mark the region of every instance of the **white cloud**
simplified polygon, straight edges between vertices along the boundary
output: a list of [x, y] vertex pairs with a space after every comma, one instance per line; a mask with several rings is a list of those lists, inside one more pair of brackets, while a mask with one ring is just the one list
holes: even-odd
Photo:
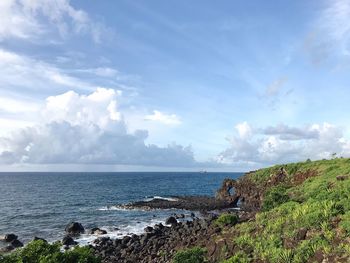
[[308, 158], [315, 159], [330, 158], [334, 152], [339, 156], [350, 157], [350, 141], [344, 137], [342, 128], [327, 123], [310, 125], [303, 127], [290, 127], [283, 124], [276, 126], [272, 126], [265, 128], [255, 129], [249, 128], [248, 130], [254, 132], [249, 136], [245, 136], [245, 132], [242, 133], [242, 127], [251, 127], [245, 123], [236, 125], [238, 136], [232, 137], [229, 141], [230, 145], [227, 149], [220, 153], [217, 159], [220, 163], [233, 164], [244, 163], [250, 166], [263, 166], [278, 163], [283, 163], [306, 160]]
[[350, 0], [333, 0], [331, 1], [326, 1], [327, 5], [320, 13], [318, 18], [314, 23], [311, 30], [312, 30], [305, 41], [305, 48], [309, 55], [312, 63], [317, 64], [331, 59], [336, 58], [338, 62], [342, 59], [348, 59], [350, 55]]
[[[111, 85], [111, 87], [117, 87], [124, 90], [132, 90], [136, 89], [129, 85], [133, 80], [126, 75], [121, 73], [115, 69], [111, 68], [92, 68], [88, 69], [74, 68], [66, 69], [61, 65], [57, 65], [50, 63], [31, 57], [16, 53], [0, 48], [0, 86], [4, 95], [17, 93], [17, 95], [32, 93], [36, 96], [61, 92], [70, 89], [81, 92], [93, 91], [100, 87], [105, 87], [104, 84]], [[102, 77], [97, 79], [87, 74], [82, 75], [78, 72], [90, 73]], [[115, 77], [117, 74], [118, 78]]]
[[319, 126], [317, 125], [306, 126], [301, 128], [297, 127], [291, 127], [287, 125], [283, 124], [280, 124], [276, 126], [270, 126], [263, 129], [263, 133], [266, 135], [278, 135], [280, 139], [285, 140], [293, 140], [312, 139], [317, 139], [319, 136]]
[[31, 39], [35, 39], [42, 35], [50, 33], [52, 28], [56, 28], [61, 36], [65, 37], [70, 34], [90, 34], [94, 41], [97, 43], [101, 42], [101, 37], [107, 30], [105, 26], [100, 23], [94, 22], [85, 11], [76, 9], [71, 5], [69, 0], [0, 0], [0, 41], [9, 38]]
[[0, 111], [2, 111], [10, 113], [20, 113], [31, 112], [35, 112], [39, 110], [39, 105], [36, 104], [36, 103], [25, 101], [19, 101], [12, 98], [0, 96]]
[[[111, 124], [115, 124], [122, 120], [121, 114], [117, 109], [117, 97], [122, 93], [113, 89], [97, 88], [94, 92], [89, 95], [80, 95], [73, 90], [57, 96], [51, 96], [46, 99], [46, 106], [43, 112], [44, 119], [48, 122], [67, 122], [73, 125], [88, 125], [92, 124], [106, 130]], [[115, 126], [112, 127], [114, 130]]]
[[46, 164], [59, 163], [82, 164], [109, 164], [132, 165], [186, 167], [196, 165], [191, 148], [173, 144], [163, 147], [159, 147], [155, 145], [146, 145], [145, 141], [148, 136], [148, 132], [144, 130], [137, 130], [133, 133], [129, 133], [122, 116], [117, 107], [120, 93], [114, 90], [100, 88], [88, 95], [81, 95], [72, 91], [56, 96], [47, 97], [42, 117], [42, 124], [18, 130], [9, 136], [0, 138], [0, 162], [10, 164], [17, 163]]
[[179, 117], [175, 114], [166, 114], [156, 110], [155, 111], [154, 109], [153, 114], [145, 116], [145, 120], [159, 122], [166, 125], [177, 125], [181, 124], [181, 121]]
[[252, 129], [250, 125], [246, 122], [242, 122], [244, 123], [240, 123], [235, 126], [235, 127], [237, 130], [240, 137], [240, 138], [245, 139], [247, 139], [251, 137], [252, 135]]

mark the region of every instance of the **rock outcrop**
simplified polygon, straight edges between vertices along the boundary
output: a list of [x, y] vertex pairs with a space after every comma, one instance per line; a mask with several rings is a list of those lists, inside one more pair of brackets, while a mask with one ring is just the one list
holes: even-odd
[[172, 201], [168, 200], [160, 199], [155, 199], [148, 201], [139, 201], [124, 205], [118, 206], [124, 209], [142, 209], [146, 210], [155, 209], [182, 209], [194, 211], [205, 211], [218, 210], [232, 207], [231, 203], [226, 200], [220, 200], [213, 197], [205, 196], [186, 196], [182, 197], [174, 197]]
[[232, 206], [240, 206], [243, 210], [248, 211], [256, 211], [260, 210], [266, 190], [273, 186], [277, 185], [283, 182], [285, 182], [288, 177], [287, 173], [282, 166], [276, 173], [271, 174], [269, 178], [265, 181], [261, 183], [258, 183], [252, 180], [249, 175], [255, 172], [250, 172], [240, 178], [236, 180], [228, 178], [223, 181], [221, 188], [217, 191], [216, 195], [216, 199], [222, 201], [228, 202]]
[[65, 232], [71, 235], [78, 235], [85, 232], [85, 230], [81, 223], [76, 222], [72, 222], [68, 224], [65, 229]]

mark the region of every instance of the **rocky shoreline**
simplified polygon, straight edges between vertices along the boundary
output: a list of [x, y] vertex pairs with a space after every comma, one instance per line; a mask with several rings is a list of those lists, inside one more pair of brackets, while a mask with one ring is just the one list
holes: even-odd
[[213, 197], [207, 196], [175, 196], [168, 199], [158, 198], [154, 198], [148, 201], [138, 201], [123, 205], [117, 207], [124, 209], [141, 209], [145, 210], [160, 209], [179, 209], [193, 211], [207, 211], [220, 210], [234, 207], [233, 206], [232, 203], [226, 200], [219, 200]]
[[[142, 263], [155, 262], [170, 262], [175, 253], [181, 249], [196, 246], [204, 246], [209, 247], [208, 257], [212, 263], [221, 255], [216, 255], [221, 248], [214, 242], [212, 248], [208, 243], [215, 235], [219, 235], [223, 229], [215, 221], [221, 212], [237, 214], [238, 222], [242, 222], [248, 220], [254, 216], [254, 212], [246, 212], [243, 210], [234, 210], [231, 208], [237, 208], [237, 203], [240, 197], [238, 190], [235, 195], [231, 195], [230, 189], [237, 186], [234, 181], [229, 179], [224, 181], [222, 186], [218, 191], [216, 197], [202, 196], [177, 196], [169, 198], [155, 198], [145, 201], [139, 201], [123, 205], [118, 207], [125, 209], [141, 209], [145, 210], [160, 209], [168, 209], [187, 210], [192, 212], [189, 219], [183, 214], [175, 214], [167, 219], [164, 223], [160, 223], [153, 226], [148, 226], [144, 229], [144, 233], [139, 235], [133, 234], [128, 235], [121, 238], [111, 239], [105, 229], [96, 228], [86, 231], [80, 222], [72, 222], [66, 226], [65, 230], [66, 234], [63, 239], [59, 241], [63, 248], [67, 250], [79, 244], [75, 239], [80, 235], [87, 232], [97, 237], [90, 246], [96, 256], [100, 257], [103, 262], [116, 262], [127, 263], [138, 262]], [[0, 253], [7, 253], [23, 245], [13, 233], [5, 236], [4, 242], [9, 242], [7, 246], [1, 249]], [[196, 216], [193, 211], [200, 212], [200, 217]], [[40, 239], [46, 241], [35, 236], [34, 240]]]
[[[121, 239], [117, 239], [113, 240], [107, 237], [102, 237], [95, 240], [92, 247], [96, 256], [99, 256], [103, 262], [109, 262], [132, 263], [136, 262], [145, 263], [158, 263], [171, 262], [174, 255], [180, 249], [196, 246], [206, 246], [210, 248], [207, 255], [211, 262], [215, 262], [221, 255], [221, 247], [214, 243], [210, 246], [210, 241], [216, 235], [221, 233], [223, 229], [214, 221], [218, 218], [217, 214], [209, 213], [203, 218], [194, 218], [192, 221], [178, 222], [175, 217], [169, 217], [164, 224], [158, 224], [153, 227], [145, 227], [145, 234], [126, 236]], [[248, 213], [241, 211], [230, 212], [238, 216], [240, 222], [248, 220], [254, 216], [254, 213]]]

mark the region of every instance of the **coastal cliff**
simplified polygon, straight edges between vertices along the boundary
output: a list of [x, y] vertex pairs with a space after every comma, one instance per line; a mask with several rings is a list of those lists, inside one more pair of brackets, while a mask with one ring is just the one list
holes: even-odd
[[[160, 238], [154, 237], [150, 239], [142, 258], [139, 262], [212, 262], [232, 263], [237, 262], [350, 262], [350, 178], [350, 159], [339, 158], [331, 160], [309, 161], [276, 166], [247, 173], [237, 180], [225, 179], [216, 195], [216, 200], [220, 200], [233, 206], [240, 205], [241, 211], [222, 211], [218, 217], [207, 219], [199, 219], [190, 224], [176, 223], [167, 229], [165, 234], [159, 234]], [[124, 252], [124, 257], [115, 262], [131, 262], [130, 258], [139, 254], [134, 252]], [[132, 251], [131, 246], [140, 244], [136, 236], [134, 241], [128, 241], [126, 250]], [[112, 251], [124, 251], [121, 245]], [[105, 262], [114, 262], [108, 260], [105, 254]], [[237, 221], [231, 219], [237, 216]]]

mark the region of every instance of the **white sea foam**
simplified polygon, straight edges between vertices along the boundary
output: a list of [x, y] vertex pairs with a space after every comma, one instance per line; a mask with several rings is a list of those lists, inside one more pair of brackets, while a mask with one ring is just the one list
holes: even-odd
[[128, 209], [115, 205], [111, 206], [104, 206], [100, 208], [99, 208], [96, 210], [103, 211], [108, 211], [112, 210], [119, 211], [127, 211]]
[[82, 234], [76, 241], [78, 241], [80, 245], [84, 245], [93, 244], [94, 240], [100, 237], [109, 237], [112, 239], [121, 238], [125, 236], [135, 234], [139, 235], [143, 233], [144, 232], [144, 228], [148, 226], [153, 226], [156, 224], [160, 223], [164, 223], [165, 218], [158, 218], [156, 219], [151, 219], [151, 220], [147, 222], [143, 221], [144, 222], [139, 222], [135, 221], [128, 225], [121, 225], [117, 227], [115, 226], [102, 226], [101, 229], [103, 229], [107, 230], [107, 234], [103, 235]]
[[155, 196], [151, 197], [147, 197], [143, 200], [148, 202], [150, 201], [158, 199], [163, 200], [170, 201], [175, 202], [173, 201], [178, 201], [178, 199], [177, 198], [167, 197], [158, 196]]

